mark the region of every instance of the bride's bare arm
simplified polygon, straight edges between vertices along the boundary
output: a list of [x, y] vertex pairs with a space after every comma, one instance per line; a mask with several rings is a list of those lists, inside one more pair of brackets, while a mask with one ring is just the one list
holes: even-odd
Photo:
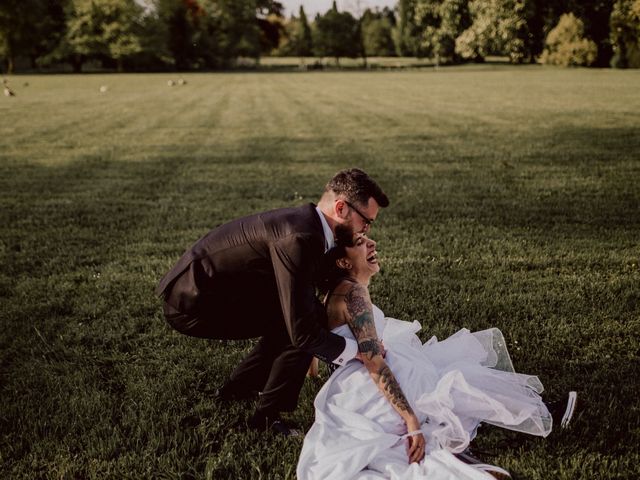
[[[409, 432], [420, 431], [420, 424], [395, 377], [383, 358], [381, 344], [376, 332], [373, 314], [373, 309], [367, 288], [361, 284], [353, 283], [345, 295], [346, 309], [346, 319], [357, 341], [361, 359], [369, 372], [373, 380], [393, 407], [403, 419], [407, 425]], [[420, 461], [424, 455], [425, 437], [420, 433], [409, 437], [409, 458], [410, 462]]]

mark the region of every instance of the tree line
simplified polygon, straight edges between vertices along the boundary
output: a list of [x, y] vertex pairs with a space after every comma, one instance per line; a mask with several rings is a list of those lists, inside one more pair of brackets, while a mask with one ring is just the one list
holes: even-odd
[[104, 68], [122, 70], [204, 70], [233, 67], [242, 58], [258, 59], [263, 56], [333, 57], [338, 64], [341, 57], [362, 57], [364, 61], [370, 56], [406, 56], [432, 59], [437, 64], [481, 62], [491, 55], [507, 56], [512, 63], [544, 62], [553, 64], [628, 67], [640, 67], [640, 0], [595, 0], [588, 2], [577, 0], [399, 0], [394, 9], [367, 9], [359, 17], [338, 10], [334, 1], [332, 8], [310, 20], [302, 7], [288, 19], [284, 17], [282, 4], [273, 0], [148, 0], [144, 2], [132, 0], [3, 0], [0, 4], [0, 56], [4, 71], [11, 73], [19, 63], [31, 69], [57, 69], [66, 64], [79, 73], [87, 62], [97, 62]]

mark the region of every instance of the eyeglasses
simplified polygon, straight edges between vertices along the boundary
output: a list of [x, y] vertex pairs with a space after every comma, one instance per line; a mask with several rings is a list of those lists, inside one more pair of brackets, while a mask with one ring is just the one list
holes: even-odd
[[367, 226], [371, 226], [374, 221], [375, 220], [366, 216], [355, 207], [354, 205], [347, 201], [344, 202], [359, 215], [363, 220]]

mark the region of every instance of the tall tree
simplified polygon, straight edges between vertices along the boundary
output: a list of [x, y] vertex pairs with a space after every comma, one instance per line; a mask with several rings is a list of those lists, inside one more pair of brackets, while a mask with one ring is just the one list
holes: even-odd
[[259, 28], [256, 20], [257, 4], [255, 0], [217, 0], [216, 3], [220, 13], [222, 33], [222, 37], [221, 50], [226, 63], [240, 56], [258, 59], [260, 55], [260, 37]]
[[618, 0], [614, 5], [610, 20], [610, 34], [614, 55], [611, 61], [611, 65], [618, 68], [640, 68], [640, 0]]
[[108, 56], [116, 61], [118, 71], [123, 72], [123, 62], [125, 58], [135, 55], [141, 51], [140, 32], [140, 22], [142, 15], [142, 8], [133, 0], [109, 0], [104, 4], [103, 36], [103, 40], [107, 47], [107, 52]]
[[[361, 18], [361, 33], [365, 56], [393, 56], [396, 55], [392, 32], [394, 25], [393, 21], [389, 18], [389, 10], [377, 11], [366, 9]], [[392, 10], [390, 15], [394, 16]]]
[[348, 12], [338, 12], [335, 0], [334, 0], [332, 8], [323, 15], [318, 15], [314, 23], [315, 29], [313, 41], [315, 52], [317, 56], [329, 56], [335, 58], [338, 65], [340, 57], [356, 57], [360, 53], [359, 48], [360, 43], [357, 20]]
[[65, 36], [59, 47], [60, 56], [69, 57], [74, 69], [79, 71], [84, 61], [89, 58], [114, 59], [117, 63], [118, 69], [122, 71], [123, 59], [141, 51], [138, 28], [139, 23], [142, 13], [142, 8], [133, 0], [72, 0], [67, 11], [67, 27]]
[[285, 22], [285, 33], [281, 40], [277, 53], [284, 56], [296, 56], [303, 57], [313, 55], [313, 50], [312, 33], [303, 6], [299, 6], [299, 17], [292, 16]]
[[[56, 18], [54, 12], [56, 5], [51, 6], [44, 0], [1, 0], [0, 5], [0, 58], [4, 58], [6, 72], [13, 73], [16, 58], [22, 55], [34, 58], [46, 52], [42, 51], [52, 48], [47, 42], [48, 37], [56, 38], [56, 33], [50, 30], [56, 26]], [[51, 12], [54, 16], [50, 17]]]
[[43, 6], [42, 10], [43, 14], [38, 18], [33, 18], [31, 25], [31, 30], [30, 41], [27, 54], [30, 58], [32, 68], [36, 68], [47, 65], [50, 61], [51, 55], [55, 50], [64, 37], [66, 29], [66, 21], [65, 10], [69, 0], [64, 0], [52, 2], [45, 0], [39, 0]]
[[268, 50], [273, 39], [268, 37], [274, 32], [263, 33], [260, 27], [263, 20], [270, 24], [269, 17], [281, 15], [282, 5], [278, 2], [266, 0], [154, 0], [157, 13], [157, 31], [156, 38], [166, 38], [166, 54], [171, 60], [174, 67], [180, 70], [224, 67], [230, 65], [239, 57], [249, 57], [258, 59], [264, 45], [264, 50]]
[[613, 50], [610, 43], [610, 27], [609, 22], [615, 0], [596, 0], [585, 2], [586, 1], [573, 0], [576, 5], [576, 10], [566, 10], [563, 12], [572, 11], [584, 22], [585, 30], [584, 29], [585, 36], [591, 39], [596, 43], [598, 51], [594, 66], [605, 67], [610, 66], [610, 61], [613, 55]]
[[195, 49], [196, 29], [198, 22], [198, 18], [201, 14], [200, 9], [195, 7], [191, 4], [180, 0], [156, 0], [156, 9], [159, 20], [159, 26], [162, 30], [161, 36], [165, 39], [167, 51], [173, 62], [174, 67], [179, 70], [189, 69], [194, 62], [196, 57]]
[[278, 17], [283, 17], [284, 7], [282, 3], [278, 1], [274, 0], [256, 0], [255, 3], [258, 15], [265, 17], [269, 15], [274, 15]]
[[442, 63], [450, 63], [459, 61], [460, 57], [455, 49], [456, 39], [463, 31], [471, 25], [471, 19], [468, 6], [468, 0], [418, 0], [416, 6], [415, 21], [420, 33], [419, 40], [422, 51], [435, 60], [437, 64]]
[[419, 40], [420, 33], [418, 25], [416, 23], [416, 5], [418, 0], [398, 0], [397, 8], [398, 12], [398, 21], [393, 33], [394, 41], [398, 56], [410, 56], [421, 57], [425, 56], [425, 52], [421, 48]]
[[260, 35], [260, 53], [268, 55], [277, 49], [283, 39], [286, 35], [286, 22], [284, 18], [275, 14], [270, 14], [265, 17], [259, 15], [257, 19]]
[[284, 7], [280, 2], [268, 0], [259, 0], [257, 3], [257, 21], [260, 33], [260, 49], [262, 54], [270, 54], [274, 50], [278, 48], [282, 38], [286, 35], [285, 28], [285, 20], [283, 16]]
[[313, 51], [312, 31], [307, 18], [306, 14], [302, 5], [300, 5], [299, 10], [300, 32], [300, 42], [297, 55], [300, 56], [308, 56], [312, 55]]

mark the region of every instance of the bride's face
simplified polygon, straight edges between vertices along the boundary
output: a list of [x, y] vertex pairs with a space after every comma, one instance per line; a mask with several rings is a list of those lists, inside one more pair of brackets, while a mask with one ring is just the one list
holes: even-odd
[[346, 247], [346, 259], [352, 268], [352, 273], [358, 276], [363, 275], [369, 277], [376, 274], [380, 269], [377, 257], [376, 246], [376, 242], [369, 238], [363, 234], [356, 234], [353, 247]]

